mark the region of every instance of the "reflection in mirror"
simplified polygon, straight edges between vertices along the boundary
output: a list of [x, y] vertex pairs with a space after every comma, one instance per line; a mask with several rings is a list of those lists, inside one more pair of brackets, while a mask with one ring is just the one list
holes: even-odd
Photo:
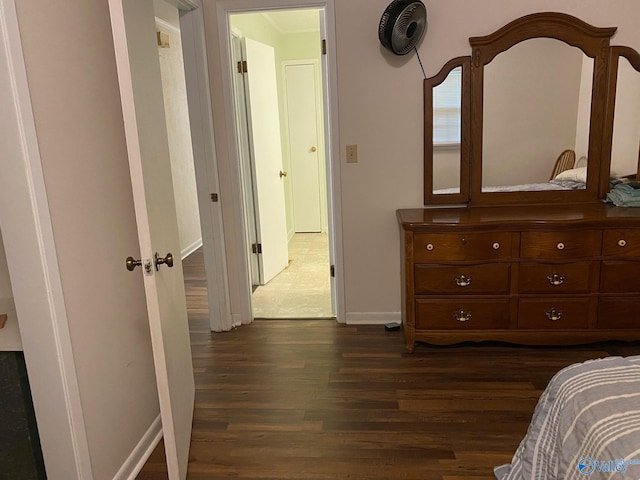
[[433, 186], [435, 194], [450, 193], [460, 193], [461, 115], [462, 67], [458, 67], [450, 71], [444, 82], [433, 88]]
[[613, 139], [611, 159], [611, 177], [620, 177], [637, 174], [639, 165], [640, 137], [640, 73], [634, 69], [626, 58], [620, 57], [618, 65], [617, 87], [615, 105], [615, 114], [613, 128]]
[[[586, 188], [586, 167], [579, 172], [564, 173], [564, 178], [549, 180], [556, 163], [565, 163], [559, 157], [567, 150], [574, 152], [570, 156], [576, 159], [588, 156], [588, 148], [593, 70], [593, 59], [587, 56], [578, 48], [552, 38], [534, 38], [519, 43], [496, 56], [484, 69], [482, 176], [482, 191], [514, 191], [559, 190]], [[575, 165], [570, 161], [562, 169], [572, 169]]]

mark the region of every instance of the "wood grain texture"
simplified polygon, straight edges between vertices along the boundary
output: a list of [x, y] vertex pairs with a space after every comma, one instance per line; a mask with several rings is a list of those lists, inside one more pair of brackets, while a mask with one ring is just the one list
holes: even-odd
[[[555, 372], [572, 363], [614, 354], [639, 354], [640, 344], [610, 343], [579, 347], [512, 347], [495, 343], [446, 347], [417, 346], [413, 354], [405, 353], [402, 332], [386, 332], [382, 326], [344, 326], [329, 320], [260, 321], [220, 335], [209, 332], [201, 252], [197, 252], [184, 261], [196, 387], [196, 403], [188, 475], [189, 480], [232, 478], [248, 480], [282, 479], [491, 480], [493, 466], [508, 462], [526, 430], [540, 393]], [[139, 475], [138, 480], [167, 480], [162, 443], [154, 452]]]

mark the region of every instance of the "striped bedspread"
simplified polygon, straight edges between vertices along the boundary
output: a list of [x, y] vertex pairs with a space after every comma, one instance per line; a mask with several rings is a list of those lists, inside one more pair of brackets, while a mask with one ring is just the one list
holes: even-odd
[[537, 405], [527, 433], [515, 453], [511, 463], [494, 468], [497, 480], [517, 480], [640, 479], [640, 356], [627, 357], [612, 357], [584, 362], [566, 367], [555, 375], [543, 393]]

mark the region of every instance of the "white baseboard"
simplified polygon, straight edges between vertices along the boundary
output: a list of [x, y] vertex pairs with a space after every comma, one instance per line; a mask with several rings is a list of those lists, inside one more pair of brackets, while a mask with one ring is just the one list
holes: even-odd
[[401, 312], [346, 312], [346, 325], [365, 325], [369, 324], [376, 325], [380, 325], [392, 322], [401, 322]]
[[158, 415], [140, 441], [133, 450], [127, 459], [113, 478], [113, 480], [135, 480], [137, 476], [144, 466], [151, 454], [158, 444], [162, 436], [162, 427], [160, 414]]
[[183, 249], [181, 251], [181, 259], [184, 259], [192, 253], [203, 245], [202, 238], [200, 238], [194, 242]]

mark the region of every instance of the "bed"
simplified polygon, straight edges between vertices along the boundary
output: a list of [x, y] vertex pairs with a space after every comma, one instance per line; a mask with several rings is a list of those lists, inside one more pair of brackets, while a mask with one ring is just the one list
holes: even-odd
[[516, 451], [510, 464], [495, 467], [494, 472], [497, 480], [562, 480], [583, 479], [594, 473], [593, 478], [619, 478], [625, 473], [629, 479], [640, 479], [640, 356], [625, 357], [610, 357], [572, 365], [563, 369], [554, 376], [541, 396], [526, 434]]
[[[557, 175], [555, 178], [547, 182], [499, 186], [482, 186], [482, 192], [508, 192], [531, 191], [548, 191], [553, 190], [557, 191], [568, 190], [578, 190], [586, 188], [586, 171], [587, 167], [580, 167], [572, 169], [566, 170]], [[447, 188], [433, 191], [435, 195], [456, 193], [460, 192], [458, 188]]]

